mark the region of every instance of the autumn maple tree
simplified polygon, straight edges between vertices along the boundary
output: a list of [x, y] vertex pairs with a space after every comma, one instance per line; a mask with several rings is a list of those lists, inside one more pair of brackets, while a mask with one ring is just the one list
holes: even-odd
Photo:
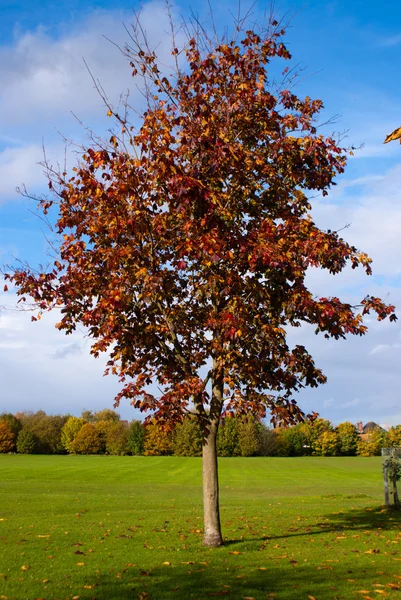
[[269, 74], [272, 60], [290, 58], [280, 25], [274, 21], [265, 28], [249, 30], [239, 24], [232, 38], [210, 39], [201, 27], [188, 36], [184, 49], [172, 48], [175, 71], [169, 75], [136, 26], [127, 53], [136, 82], [142, 77], [147, 106], [138, 128], [131, 124], [126, 112], [108, 106], [108, 114], [119, 128], [107, 143], [95, 139], [83, 153], [73, 176], [47, 168], [51, 197], [39, 201], [44, 214], [57, 208], [58, 256], [46, 271], [40, 272], [23, 265], [6, 274], [24, 301], [28, 296], [40, 312], [59, 308], [61, 317], [57, 327], [68, 334], [83, 324], [92, 340], [91, 354], [109, 353], [107, 372], [118, 375], [122, 385], [116, 404], [125, 398], [163, 424], [178, 422], [188, 413], [196, 415], [203, 432], [204, 543], [213, 547], [222, 543], [219, 513], [216, 437], [221, 417], [233, 414], [271, 415], [273, 422], [291, 423], [304, 418], [292, 395], [301, 388], [325, 383], [326, 379], [303, 344], [289, 347], [287, 330], [304, 322], [315, 325], [316, 331], [334, 339], [367, 332], [362, 316], [376, 311], [378, 319], [395, 318], [394, 307], [368, 295], [355, 307], [335, 297], [315, 298], [305, 285], [307, 268], [316, 266], [336, 274], [349, 264], [371, 273], [370, 258], [343, 240], [337, 232], [318, 229], [310, 214], [309, 190], [326, 195], [336, 175], [343, 172], [347, 154], [335, 140], [316, 131], [322, 101], [299, 97], [290, 90], [291, 77], [285, 68], [281, 86]]

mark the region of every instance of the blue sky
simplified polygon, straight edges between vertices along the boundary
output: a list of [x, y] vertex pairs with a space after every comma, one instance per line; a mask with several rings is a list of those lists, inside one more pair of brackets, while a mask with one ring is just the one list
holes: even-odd
[[[384, 297], [401, 308], [401, 145], [382, 143], [386, 134], [401, 125], [401, 4], [388, 0], [379, 3], [365, 0], [313, 1], [275, 2], [275, 13], [290, 22], [285, 40], [301, 70], [296, 92], [323, 99], [325, 106], [322, 121], [341, 115], [323, 131], [345, 133], [344, 144], [359, 147], [333, 192], [326, 199], [314, 199], [313, 215], [321, 227], [337, 229], [350, 224], [343, 237], [373, 256], [374, 277], [368, 278], [349, 269], [337, 278], [315, 270], [308, 276], [311, 289], [320, 296], [335, 295], [355, 303], [368, 293]], [[36, 204], [15, 194], [15, 188], [25, 183], [30, 191], [39, 193], [47, 188], [39, 162], [43, 157], [42, 143], [51, 161], [63, 161], [64, 145], [60, 134], [79, 143], [86, 138], [71, 111], [96, 132], [102, 134], [110, 124], [84, 64], [83, 57], [114, 103], [121, 92], [131, 87], [133, 101], [139, 102], [126, 61], [104, 36], [122, 45], [128, 39], [122, 23], [129, 25], [135, 5], [121, 0], [92, 2], [70, 0], [63, 2], [3, 0], [0, 24], [0, 236], [0, 264], [11, 263], [15, 258], [32, 262], [47, 261], [43, 223], [31, 212]], [[79, 414], [83, 408], [96, 409], [111, 406], [119, 384], [111, 378], [103, 378], [104, 359], [96, 361], [88, 356], [89, 343], [82, 332], [67, 338], [53, 328], [57, 317], [50, 315], [38, 324], [31, 324], [29, 315], [13, 310], [13, 294], [0, 294], [0, 381], [0, 410], [42, 410]], [[314, 336], [307, 326], [290, 334], [293, 343], [305, 343], [329, 378], [328, 384], [316, 390], [308, 390], [299, 395], [300, 404], [307, 410], [314, 410], [336, 423], [346, 420], [373, 420], [385, 424], [401, 423], [400, 325], [370, 321], [370, 333], [363, 338], [336, 342]], [[161, 55], [169, 48], [164, 2], [145, 2], [142, 17], [151, 42], [158, 44]], [[207, 24], [207, 3], [180, 3], [173, 4], [175, 18], [195, 12]], [[222, 28], [231, 22], [230, 12], [237, 14], [237, 3], [223, 0], [214, 9], [216, 23]], [[257, 2], [252, 10], [256, 21], [260, 20], [266, 5]], [[126, 402], [119, 411], [126, 418], [137, 416]], [[68, 148], [68, 160], [73, 161], [73, 147]]]

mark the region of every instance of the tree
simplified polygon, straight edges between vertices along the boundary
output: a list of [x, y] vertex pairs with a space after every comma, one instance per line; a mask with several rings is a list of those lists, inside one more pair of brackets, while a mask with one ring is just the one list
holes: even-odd
[[339, 448], [340, 453], [347, 456], [351, 455], [355, 455], [357, 450], [357, 446], [360, 438], [356, 428], [351, 422], [345, 422], [337, 425], [336, 431], [338, 436]]
[[312, 451], [311, 440], [311, 425], [308, 423], [300, 423], [298, 425], [279, 430], [279, 435], [281, 443], [282, 453], [289, 456], [299, 456], [310, 455]]
[[387, 433], [387, 442], [389, 446], [401, 446], [401, 425], [399, 425], [391, 427]]
[[111, 421], [111, 425], [108, 429], [106, 434], [105, 447], [106, 453], [113, 455], [117, 455], [121, 456], [129, 453], [128, 440], [128, 425], [120, 421]]
[[144, 451], [145, 428], [141, 422], [137, 420], [134, 420], [129, 424], [128, 439], [127, 443], [129, 451], [132, 455], [143, 455]]
[[10, 425], [8, 421], [2, 420], [0, 423], [0, 453], [6, 453], [14, 451], [15, 447], [15, 439], [16, 437], [12, 430]]
[[20, 430], [21, 430], [22, 426], [22, 425], [20, 421], [16, 416], [11, 413], [2, 413], [0, 416], [0, 422], [6, 421], [9, 423], [11, 430], [15, 435], [17, 437]]
[[146, 425], [146, 429], [144, 443], [144, 456], [164, 456], [173, 454], [173, 431], [170, 429], [166, 429], [159, 424], [155, 419]]
[[45, 164], [52, 197], [39, 199], [39, 207], [46, 214], [57, 211], [55, 248], [58, 255], [48, 269], [39, 272], [23, 264], [5, 273], [22, 299], [30, 298], [40, 312], [61, 307], [62, 315], [57, 327], [68, 334], [83, 325], [93, 341], [91, 354], [110, 353], [107, 372], [118, 375], [123, 385], [115, 404], [126, 398], [140, 411], [151, 411], [153, 418], [162, 422], [179, 422], [189, 411], [194, 413], [203, 431], [204, 544], [221, 545], [216, 441], [221, 415], [239, 413], [263, 416], [270, 411], [274, 423], [290, 423], [304, 418], [293, 397], [299, 389], [324, 383], [326, 378], [303, 345], [289, 346], [287, 330], [308, 322], [326, 337], [338, 339], [367, 333], [362, 316], [375, 311], [379, 319], [395, 319], [394, 308], [369, 295], [356, 307], [335, 297], [316, 298], [305, 286], [306, 270], [313, 265], [337, 274], [348, 264], [371, 273], [370, 258], [342, 239], [337, 231], [319, 229], [311, 218], [309, 193], [326, 195], [346, 163], [346, 152], [335, 139], [316, 130], [322, 101], [297, 97], [291, 90], [291, 71], [285, 68], [281, 87], [268, 72], [273, 59], [289, 60], [281, 26], [275, 21], [254, 31], [238, 21], [233, 37], [211, 38], [196, 22], [183, 49], [173, 47], [172, 56], [177, 68], [171, 76], [142, 36], [140, 24], [132, 29], [131, 44], [125, 51], [137, 82], [141, 76], [147, 105], [138, 128], [131, 124], [128, 103], [120, 111], [107, 103], [108, 115], [114, 117], [117, 129], [108, 142], [95, 139], [84, 151], [72, 177]]
[[336, 432], [332, 430], [324, 430], [321, 434], [316, 440], [314, 446], [314, 454], [321, 456], [336, 456], [338, 453], [338, 448], [339, 442], [338, 437]]
[[193, 418], [186, 418], [175, 428], [173, 444], [174, 455], [179, 456], [202, 456], [202, 433], [197, 419]]
[[86, 422], [83, 418], [73, 417], [69, 417], [62, 429], [61, 434], [61, 442], [63, 446], [68, 453], [74, 453], [73, 444], [76, 437], [79, 432]]
[[104, 440], [101, 433], [93, 423], [87, 423], [81, 427], [81, 428], [75, 437], [71, 445], [72, 451], [77, 454], [97, 454], [102, 452], [104, 448]]
[[260, 424], [254, 417], [250, 416], [245, 418], [242, 418], [238, 425], [238, 443], [241, 456], [246, 457], [258, 455], [260, 450]]
[[387, 432], [378, 426], [362, 436], [357, 445], [357, 454], [361, 456], [380, 456], [382, 448], [388, 446], [387, 439]]
[[231, 416], [227, 416], [220, 425], [217, 437], [217, 451], [219, 456], [239, 456], [240, 452], [238, 434], [238, 418]]
[[20, 420], [23, 430], [32, 432], [36, 439], [36, 443], [35, 452], [46, 454], [62, 453], [64, 449], [61, 439], [61, 435], [62, 429], [68, 417], [58, 415], [54, 416], [46, 414], [42, 409], [35, 413], [29, 412], [20, 414]]
[[17, 449], [18, 453], [23, 454], [32, 454], [36, 453], [39, 445], [39, 441], [36, 435], [30, 431], [22, 429], [18, 434], [17, 445]]

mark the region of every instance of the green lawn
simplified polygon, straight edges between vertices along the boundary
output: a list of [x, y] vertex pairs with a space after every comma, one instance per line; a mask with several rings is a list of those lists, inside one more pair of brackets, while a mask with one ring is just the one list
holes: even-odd
[[401, 513], [382, 509], [382, 478], [379, 458], [220, 458], [221, 512], [226, 546], [216, 549], [202, 548], [201, 459], [168, 457], [36, 456], [0, 455], [0, 600], [79, 599], [200, 600], [221, 596], [230, 599], [327, 600], [357, 598], [401, 598]]

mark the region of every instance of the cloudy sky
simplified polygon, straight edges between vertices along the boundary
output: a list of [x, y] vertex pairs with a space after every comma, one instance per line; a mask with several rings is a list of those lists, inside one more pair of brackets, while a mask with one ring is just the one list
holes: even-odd
[[[334, 123], [325, 128], [326, 133], [338, 132], [347, 136], [343, 144], [359, 147], [334, 191], [325, 199], [315, 199], [313, 213], [319, 225], [336, 230], [349, 224], [343, 237], [373, 257], [374, 277], [348, 270], [336, 278], [314, 270], [308, 278], [312, 290], [320, 296], [335, 295], [355, 303], [368, 293], [384, 297], [401, 311], [401, 146], [397, 143], [382, 145], [385, 135], [401, 125], [401, 6], [392, 0], [355, 0], [301, 0], [275, 2], [275, 12], [291, 21], [286, 40], [300, 71], [297, 93], [323, 99], [326, 107], [321, 121], [335, 117]], [[124, 0], [67, 0], [60, 4], [49, 0], [4, 0], [0, 25], [0, 236], [0, 264], [12, 264], [19, 259], [36, 264], [47, 259], [44, 223], [34, 214], [35, 203], [16, 194], [16, 187], [25, 184], [30, 192], [39, 193], [47, 188], [39, 163], [43, 158], [43, 147], [53, 164], [64, 159], [64, 137], [79, 143], [85, 139], [85, 132], [76, 117], [96, 133], [103, 134], [109, 125], [103, 107], [84, 62], [101, 83], [111, 103], [116, 103], [121, 93], [131, 90], [131, 103], [140, 103], [127, 63], [109, 39], [123, 46], [136, 5]], [[89, 342], [80, 331], [68, 338], [53, 328], [58, 316], [46, 315], [40, 323], [30, 323], [30, 315], [15, 310], [14, 295], [0, 293], [0, 412], [43, 409], [50, 413], [78, 414], [83, 410], [111, 407], [119, 384], [110, 377], [103, 378], [104, 361], [89, 357]], [[401, 423], [401, 326], [371, 320], [366, 337], [338, 342], [325, 340], [305, 327], [291, 334], [292, 342], [305, 344], [328, 376], [328, 383], [317, 390], [307, 390], [298, 396], [304, 410], [315, 410], [335, 423], [347, 420], [392, 424]], [[168, 25], [163, 2], [151, 1], [143, 4], [142, 21], [150, 41], [157, 45], [161, 56], [168, 54]], [[206, 3], [175, 3], [172, 10], [177, 19], [194, 12], [207, 24]], [[213, 10], [218, 27], [230, 26], [232, 13], [237, 14], [237, 2], [223, 1]], [[130, 419], [138, 416], [127, 403], [120, 407], [121, 416]], [[253, 9], [256, 20], [263, 14], [264, 4], [257, 2]], [[66, 148], [69, 163], [74, 160], [73, 146]]]

